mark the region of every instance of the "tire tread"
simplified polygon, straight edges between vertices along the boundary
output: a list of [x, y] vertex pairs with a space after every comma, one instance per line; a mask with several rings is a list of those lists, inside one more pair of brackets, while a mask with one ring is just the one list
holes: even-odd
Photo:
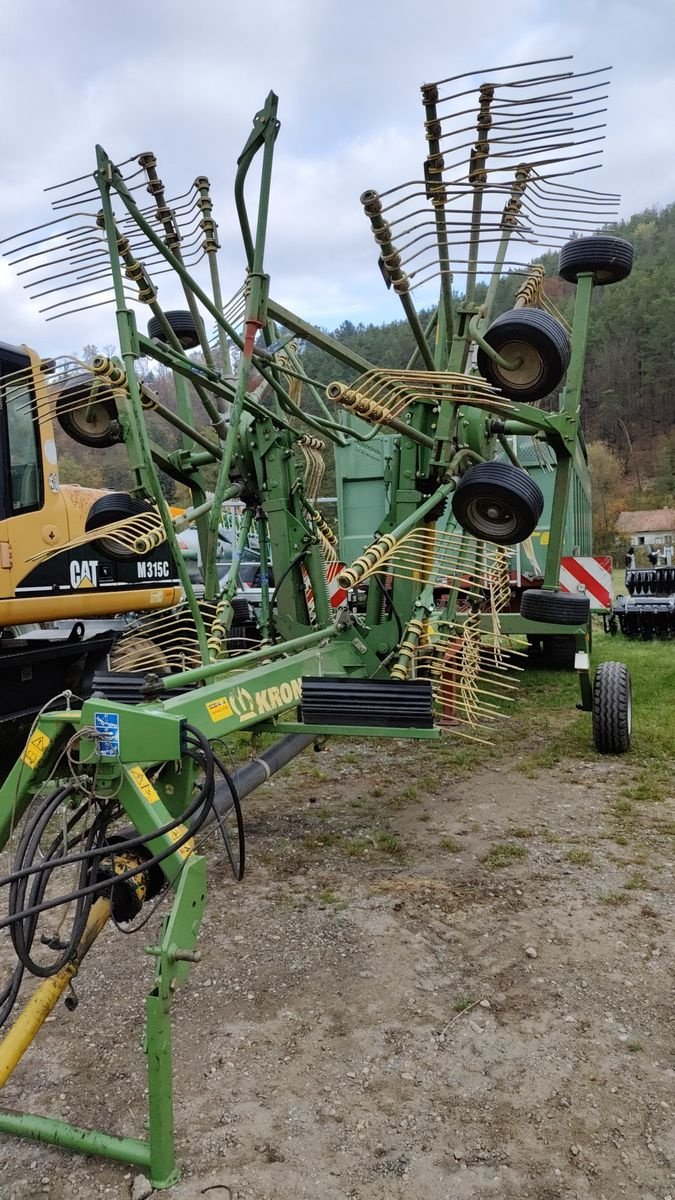
[[606, 662], [599, 665], [596, 672], [593, 691], [593, 731], [594, 745], [600, 753], [617, 754], [626, 752], [630, 745], [630, 727], [628, 717], [631, 701], [631, 691], [630, 676], [625, 664], [617, 662]]

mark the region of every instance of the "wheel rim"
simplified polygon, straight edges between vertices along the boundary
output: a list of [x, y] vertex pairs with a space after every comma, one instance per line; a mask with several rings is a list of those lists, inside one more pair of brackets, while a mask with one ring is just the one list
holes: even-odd
[[97, 544], [105, 555], [118, 561], [134, 559], [138, 556], [126, 545], [121, 541], [113, 537], [105, 537], [97, 540]]
[[466, 510], [466, 519], [478, 534], [488, 540], [512, 536], [518, 530], [518, 515], [511, 506], [495, 495], [475, 496], [469, 501]]
[[632, 688], [629, 682], [627, 689], [627, 699], [626, 722], [626, 726], [628, 738], [630, 739], [632, 732]]
[[498, 348], [500, 356], [508, 360], [521, 360], [518, 366], [511, 369], [504, 368], [495, 362], [493, 366], [495, 377], [512, 388], [520, 390], [528, 390], [538, 385], [544, 376], [545, 370], [544, 361], [540, 353], [533, 345], [520, 341], [510, 341]]
[[65, 414], [72, 425], [82, 436], [100, 438], [109, 434], [112, 421], [111, 414], [102, 402], [76, 408]]

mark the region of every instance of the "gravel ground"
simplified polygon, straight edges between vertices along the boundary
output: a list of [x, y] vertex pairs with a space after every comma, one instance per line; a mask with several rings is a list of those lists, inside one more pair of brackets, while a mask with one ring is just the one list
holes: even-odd
[[[318, 1200], [483, 1200], [491, 1197], [545, 1200], [671, 1200], [675, 1195], [675, 1078], [672, 1031], [672, 871], [675, 801], [624, 811], [619, 803], [631, 766], [595, 756], [536, 772], [519, 749], [516, 720], [510, 753], [494, 766], [458, 771], [451, 754], [413, 743], [336, 744], [321, 754], [309, 752], [247, 802], [250, 867], [240, 886], [229, 877], [215, 844], [208, 849], [210, 895], [200, 940], [203, 957], [177, 995], [174, 1010], [175, 1106], [181, 1181], [170, 1194], [176, 1200], [289, 1200], [306, 1196]], [[81, 970], [76, 1013], [60, 1006], [4, 1090], [3, 1104], [122, 1134], [140, 1135], [144, 1123], [143, 996], [151, 984], [152, 962], [143, 952], [158, 927], [155, 919], [136, 939], [106, 929]], [[66, 1200], [149, 1195], [134, 1169], [2, 1137], [2, 1200], [43, 1196]], [[2, 935], [0, 960], [11, 962], [7, 937]]]

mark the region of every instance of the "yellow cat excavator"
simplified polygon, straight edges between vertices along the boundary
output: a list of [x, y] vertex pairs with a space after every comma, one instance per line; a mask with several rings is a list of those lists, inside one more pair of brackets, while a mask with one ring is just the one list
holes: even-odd
[[[72, 377], [60, 392], [45, 381], [53, 365], [26, 346], [0, 345], [0, 684], [0, 776], [5, 762], [13, 762], [34, 716], [46, 702], [66, 687], [80, 695], [117, 637], [125, 613], [168, 607], [180, 601], [181, 592], [174, 562], [165, 542], [142, 557], [121, 545], [109, 528], [136, 514], [153, 513], [152, 506], [129, 495], [60, 483], [53, 423], [57, 416], [65, 431], [93, 446], [109, 444], [110, 422], [104, 420], [98, 442], [96, 422], [102, 406], [92, 406], [90, 413], [71, 397], [83, 383]], [[83, 438], [68, 423], [90, 421]], [[97, 528], [103, 529], [99, 540], [91, 538]]]

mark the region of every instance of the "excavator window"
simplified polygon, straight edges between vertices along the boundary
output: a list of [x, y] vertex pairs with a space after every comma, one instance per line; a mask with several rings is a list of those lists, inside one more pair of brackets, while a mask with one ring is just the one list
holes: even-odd
[[35, 405], [31, 386], [25, 383], [12, 384], [8, 382], [4, 389], [9, 451], [11, 486], [11, 505], [14, 513], [40, 508], [42, 498], [41, 494], [40, 461], [38, 456], [37, 425], [35, 418]]
[[2, 509], [5, 516], [38, 509], [42, 506], [42, 475], [39, 442], [39, 431], [32, 377], [28, 372], [29, 360], [25, 359], [25, 368], [17, 370], [16, 355], [0, 355], [0, 399], [2, 404], [3, 446], [5, 465], [2, 481]]

